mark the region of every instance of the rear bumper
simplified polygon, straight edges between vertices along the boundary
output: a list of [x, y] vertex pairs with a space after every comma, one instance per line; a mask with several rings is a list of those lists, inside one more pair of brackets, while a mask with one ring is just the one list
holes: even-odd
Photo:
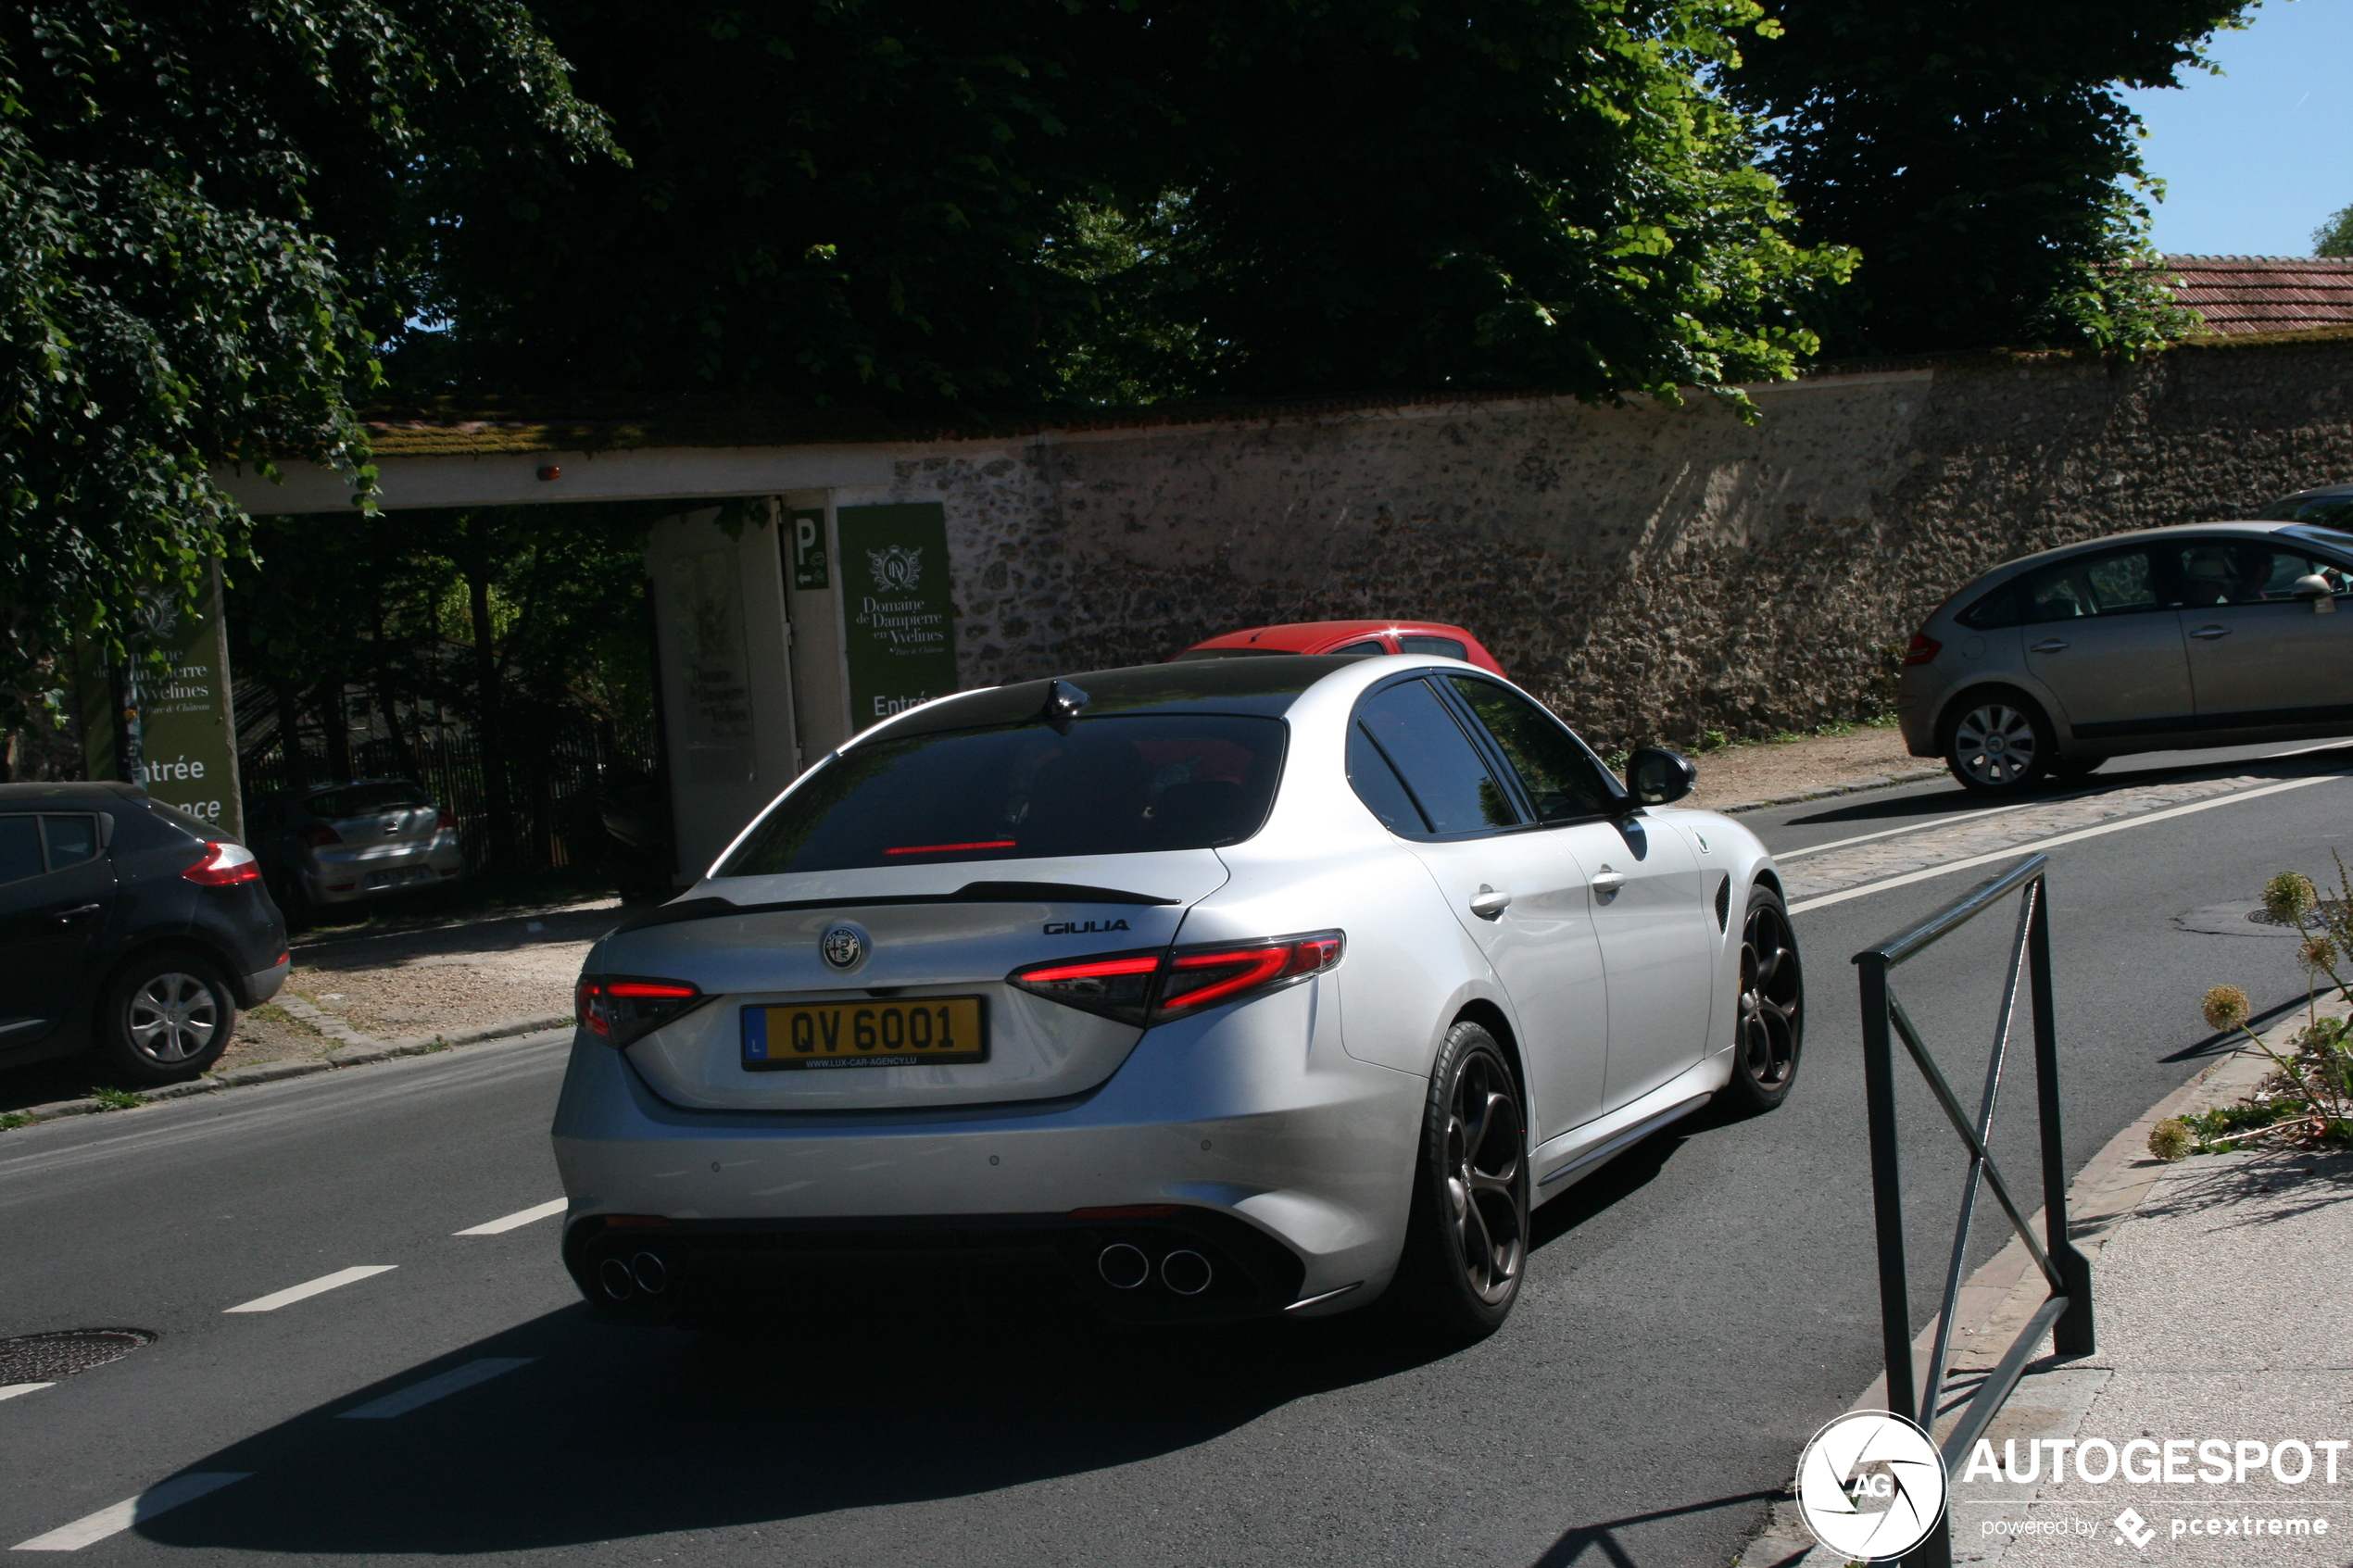
[[291, 971], [290, 956], [270, 968], [245, 975], [244, 982], [246, 1007], [251, 1008], [268, 1001], [281, 990]]
[[447, 842], [437, 841], [426, 848], [314, 853], [309, 859], [314, 862], [299, 872], [314, 904], [344, 904], [444, 885], [462, 878], [465, 869], [463, 852], [452, 835], [445, 835]]
[[[1370, 1301], [1386, 1286], [1402, 1245], [1427, 1085], [1418, 1077], [1347, 1057], [1331, 1010], [1311, 1022], [1301, 987], [1215, 1017], [1152, 1029], [1114, 1076], [1093, 1092], [1062, 1100], [887, 1113], [767, 1113], [686, 1111], [661, 1101], [619, 1052], [577, 1037], [554, 1124], [555, 1153], [571, 1202], [566, 1259], [594, 1302], [596, 1251], [611, 1213], [665, 1219], [686, 1267], [758, 1274], [824, 1264], [826, 1254], [911, 1251], [950, 1261], [962, 1250], [1055, 1259], [1093, 1299], [1120, 1315], [1155, 1293], [1105, 1295], [1088, 1272], [1102, 1247], [1126, 1238], [1158, 1262], [1180, 1235], [1209, 1244], [1253, 1284], [1248, 1299], [1206, 1292], [1199, 1302], [1157, 1301], [1176, 1316], [1230, 1316], [1280, 1311], [1335, 1290], [1333, 1311]], [[1073, 1211], [1144, 1206], [1179, 1210], [1142, 1222], [1151, 1243]], [[1263, 1241], [1290, 1263], [1248, 1260]]]

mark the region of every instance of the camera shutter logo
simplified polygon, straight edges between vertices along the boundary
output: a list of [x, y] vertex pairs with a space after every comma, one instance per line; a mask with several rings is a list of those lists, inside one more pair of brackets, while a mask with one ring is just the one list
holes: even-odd
[[1899, 1556], [1927, 1537], [1938, 1525], [1944, 1509], [1947, 1479], [1943, 1459], [1925, 1433], [1912, 1422], [1885, 1411], [1862, 1411], [1837, 1418], [1816, 1434], [1800, 1460], [1795, 1494], [1805, 1521], [1821, 1543], [1848, 1559], [1869, 1561]]
[[856, 967], [865, 956], [867, 944], [864, 935], [856, 927], [847, 924], [836, 924], [825, 931], [820, 940], [821, 955], [828, 965], [837, 971], [847, 971]]

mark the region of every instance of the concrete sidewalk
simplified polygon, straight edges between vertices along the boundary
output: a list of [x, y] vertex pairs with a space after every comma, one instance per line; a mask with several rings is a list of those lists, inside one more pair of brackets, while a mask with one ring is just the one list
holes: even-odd
[[[2098, 1354], [2065, 1362], [2051, 1357], [2048, 1339], [1986, 1434], [1994, 1459], [2008, 1454], [2031, 1482], [1960, 1464], [1951, 1480], [1954, 1561], [2020, 1568], [2132, 1562], [2344, 1568], [2353, 1555], [2353, 1155], [2260, 1148], [2161, 1164], [2146, 1152], [2147, 1132], [2159, 1119], [2239, 1099], [2272, 1070], [2268, 1060], [2249, 1049], [2233, 1055], [2152, 1110], [2087, 1164], [2070, 1195], [2070, 1234], [2092, 1262]], [[1978, 1384], [2046, 1295], [2044, 1281], [2016, 1240], [1971, 1277], [1956, 1310], [1956, 1350], [1935, 1436], [1941, 1440]], [[1783, 1503], [1739, 1559], [1742, 1568], [1839, 1568], [1845, 1559], [1814, 1545], [1793, 1503]], [[2133, 1482], [2107, 1456], [2142, 1438], [2130, 1468], [2145, 1472], [2171, 1439], [2176, 1481]], [[2083, 1480], [2070, 1457], [2056, 1480], [2050, 1445], [2089, 1444], [2094, 1480]], [[2300, 1009], [2264, 1035], [2283, 1055], [2308, 1018]], [[2218, 1452], [2228, 1459], [2225, 1482], [2199, 1479], [2201, 1461]], [[1884, 1409], [1883, 1379], [1856, 1399], [1855, 1409]], [[1929, 1335], [1914, 1348], [1923, 1371]]]

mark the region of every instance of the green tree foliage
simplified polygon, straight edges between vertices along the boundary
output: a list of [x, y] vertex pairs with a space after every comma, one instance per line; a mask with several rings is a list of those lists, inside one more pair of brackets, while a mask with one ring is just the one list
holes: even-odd
[[610, 110], [633, 167], [543, 168], [534, 183], [489, 190], [444, 251], [452, 330], [405, 348], [395, 373], [419, 390], [517, 388], [568, 395], [706, 389], [876, 406], [908, 420], [1171, 395], [1305, 394], [1394, 387], [1544, 386], [1596, 396], [1782, 374], [1811, 342], [1788, 302], [1837, 274], [1843, 258], [1786, 243], [1771, 182], [1751, 168], [1752, 123], [1697, 84], [1762, 13], [1743, 0], [897, 0], [699, 1], [653, 8], [613, 0], [547, 0], [542, 12], [585, 96]]
[[2314, 256], [2324, 257], [2353, 257], [2353, 206], [2349, 206], [2333, 215], [2329, 220], [2313, 233]]
[[1815, 311], [1833, 354], [1894, 353], [1976, 346], [2087, 344], [2129, 349], [2188, 330], [2150, 268], [2137, 121], [2116, 88], [2175, 85], [2182, 70], [2205, 65], [2199, 44], [2217, 28], [2238, 25], [2251, 0], [2106, 0], [2059, 6], [1995, 0], [1903, 6], [1881, 0], [1776, 0], [1783, 35], [1749, 47], [1743, 69], [1728, 79], [1732, 99], [1775, 119], [1780, 135], [1766, 167], [1779, 176], [1810, 241], [1855, 245], [1863, 257], [1853, 286]]
[[73, 637], [91, 637], [122, 654], [140, 592], [190, 595], [208, 558], [244, 548], [245, 520], [206, 473], [217, 459], [309, 458], [346, 470], [365, 488], [367, 446], [348, 401], [376, 375], [374, 348], [417, 305], [411, 285], [451, 181], [602, 146], [600, 122], [572, 97], [560, 62], [517, 0], [275, 0], [267, 5], [202, 0], [164, 6], [122, 0], [7, 0], [0, 5], [0, 697], [36, 707]]

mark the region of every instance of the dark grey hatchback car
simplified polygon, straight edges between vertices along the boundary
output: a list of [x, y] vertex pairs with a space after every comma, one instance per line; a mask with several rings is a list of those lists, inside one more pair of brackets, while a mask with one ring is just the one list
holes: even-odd
[[0, 1068], [91, 1050], [117, 1082], [155, 1085], [193, 1077], [216, 1061], [229, 1042], [237, 1010], [265, 1001], [282, 986], [290, 966], [283, 922], [264, 890], [255, 857], [211, 824], [154, 801], [132, 785], [106, 783], [0, 784]]

